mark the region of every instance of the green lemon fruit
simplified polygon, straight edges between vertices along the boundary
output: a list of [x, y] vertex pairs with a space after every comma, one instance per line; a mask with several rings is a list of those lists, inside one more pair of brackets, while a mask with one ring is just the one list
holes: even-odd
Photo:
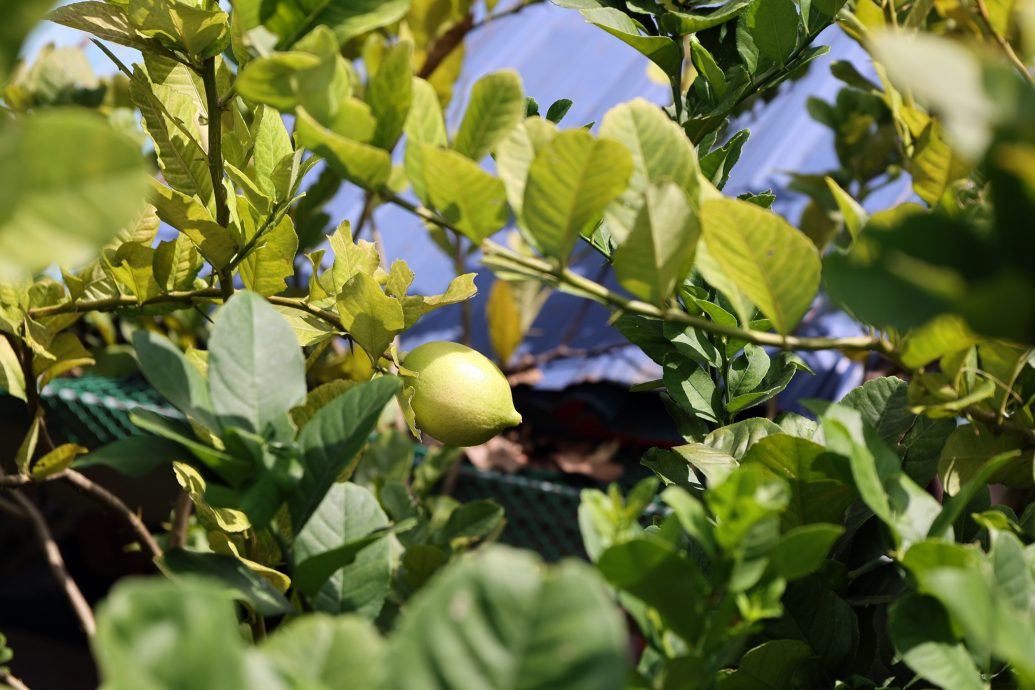
[[468, 347], [452, 342], [437, 341], [421, 345], [406, 355], [402, 362], [403, 367], [413, 373], [404, 375], [405, 382], [415, 388], [411, 403], [418, 427], [426, 433], [446, 444], [456, 446], [472, 446], [484, 443], [504, 429], [518, 424], [523, 420], [514, 407], [510, 386], [501, 371], [484, 355]]

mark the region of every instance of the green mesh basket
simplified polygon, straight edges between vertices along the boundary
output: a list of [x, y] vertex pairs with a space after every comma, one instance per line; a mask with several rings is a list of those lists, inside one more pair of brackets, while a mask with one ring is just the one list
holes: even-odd
[[[460, 468], [453, 494], [458, 500], [492, 499], [504, 506], [507, 522], [501, 541], [519, 547], [534, 550], [550, 562], [565, 557], [585, 557], [577, 520], [581, 489], [600, 486], [565, 474], [545, 471], [527, 471], [517, 475], [479, 470], [465, 463]], [[160, 395], [142, 379], [116, 379], [97, 377], [85, 377], [76, 379], [57, 379], [42, 392], [52, 431], [66, 441], [94, 448], [127, 436], [143, 433], [129, 421], [129, 411], [143, 408], [168, 416], [182, 418], [182, 414], [168, 405]]]

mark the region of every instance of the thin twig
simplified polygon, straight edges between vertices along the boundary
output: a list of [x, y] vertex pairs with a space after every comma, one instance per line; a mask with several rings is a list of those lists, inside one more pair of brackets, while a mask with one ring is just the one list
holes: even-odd
[[148, 529], [138, 515], [133, 511], [117, 496], [73, 469], [68, 469], [59, 475], [94, 498], [108, 506], [111, 510], [120, 515], [136, 534], [143, 547], [150, 551], [153, 557], [159, 557], [162, 552]]
[[20, 493], [14, 492], [11, 497], [16, 501], [26, 517], [32, 522], [38, 539], [44, 550], [47, 561], [56, 580], [63, 589], [87, 636], [92, 638], [96, 631], [96, 623], [90, 606], [73, 578], [69, 574], [59, 548], [42, 514], [32, 501]]
[[470, 29], [470, 33], [501, 19], [513, 16], [534, 5], [543, 4], [546, 0], [524, 0], [515, 5], [498, 12], [488, 14], [482, 19], [474, 23]]
[[985, 27], [1013, 65], [1032, 87], [1035, 88], [1035, 79], [1029, 69], [1017, 54], [1012, 46], [1006, 38], [993, 27], [989, 13], [986, 5], [985, 0], [975, 0], [979, 15]]
[[31, 690], [20, 679], [8, 673], [2, 673], [0, 676], [0, 683], [5, 684], [14, 690]]
[[[218, 225], [225, 228], [229, 226], [230, 216], [226, 189], [223, 184], [224, 164], [221, 147], [221, 105], [218, 89], [215, 58], [208, 58], [204, 62], [201, 74], [205, 92], [208, 117], [208, 166], [213, 187], [213, 192], [216, 209], [216, 221]], [[231, 267], [224, 267], [218, 271], [219, 281], [224, 301], [228, 300], [234, 293], [233, 274]]]
[[483, 242], [484, 263], [497, 265], [539, 279], [572, 288], [574, 292], [626, 313], [636, 314], [693, 327], [709, 332], [744, 340], [755, 344], [775, 347], [786, 350], [819, 350], [874, 351], [890, 358], [896, 357], [890, 342], [878, 336], [868, 336], [844, 338], [806, 337], [765, 332], [726, 325], [676, 309], [659, 307], [642, 301], [629, 299], [596, 282], [539, 258], [520, 255], [489, 240]]
[[193, 503], [189, 493], [185, 490], [181, 490], [174, 505], [172, 526], [169, 538], [169, 549], [182, 548], [186, 543]]
[[[461, 303], [461, 343], [470, 347], [472, 335], [472, 320], [471, 303], [468, 299]], [[456, 240], [456, 245], [454, 249], [454, 271], [458, 276], [464, 274], [466, 270], [464, 248], [464, 240], [462, 236], [457, 235]]]
[[573, 348], [563, 343], [551, 349], [534, 356], [529, 355], [524, 357], [512, 366], [504, 369], [504, 374], [511, 375], [538, 368], [555, 361], [567, 359], [590, 359], [607, 355], [634, 345], [629, 341], [619, 341], [600, 346], [589, 348]]

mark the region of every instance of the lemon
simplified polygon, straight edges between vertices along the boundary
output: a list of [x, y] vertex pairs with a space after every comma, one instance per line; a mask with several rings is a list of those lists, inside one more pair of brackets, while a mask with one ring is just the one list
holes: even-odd
[[472, 446], [484, 443], [504, 429], [518, 424], [523, 420], [514, 407], [510, 386], [501, 371], [484, 355], [466, 346], [451, 342], [437, 341], [421, 345], [406, 355], [401, 364], [413, 375], [404, 372], [404, 380], [415, 389], [411, 402], [418, 428], [445, 444], [456, 446]]

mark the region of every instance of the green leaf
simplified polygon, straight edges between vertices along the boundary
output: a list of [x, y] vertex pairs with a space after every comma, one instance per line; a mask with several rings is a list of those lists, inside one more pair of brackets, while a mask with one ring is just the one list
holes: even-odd
[[[721, 268], [744, 294], [768, 317], [778, 332], [785, 334], [793, 330], [809, 307], [819, 287], [821, 265], [815, 246], [802, 234], [777, 215], [748, 202], [730, 199], [715, 199], [704, 203], [700, 212], [703, 238], [709, 251]], [[750, 320], [750, 314], [740, 313], [742, 321]]]
[[901, 344], [900, 353], [902, 364], [911, 369], [919, 368], [947, 354], [966, 349], [977, 343], [979, 338], [966, 324], [962, 318], [954, 315], [944, 315], [935, 318], [922, 326], [908, 333]]
[[792, 690], [795, 670], [810, 658], [812, 652], [807, 645], [797, 640], [774, 640], [763, 643], [744, 654], [736, 671], [729, 675], [721, 678], [718, 686], [719, 690]]
[[296, 618], [282, 625], [257, 648], [268, 659], [281, 675], [292, 680], [299, 687], [311, 687], [323, 690], [350, 690], [379, 687], [386, 664], [381, 660], [384, 645], [376, 629], [368, 622], [354, 616], [332, 616], [316, 613]]
[[793, 0], [766, 0], [753, 3], [750, 9], [744, 13], [741, 21], [751, 36], [760, 54], [782, 67], [798, 46], [799, 17]]
[[735, 414], [745, 409], [762, 403], [776, 396], [788, 387], [797, 371], [813, 372], [806, 363], [796, 354], [789, 352], [780, 352], [771, 361], [771, 365], [765, 377], [753, 391], [735, 396], [727, 404], [727, 411], [731, 414]]
[[555, 124], [538, 117], [530, 117], [512, 129], [508, 135], [498, 145], [496, 151], [496, 165], [498, 176], [504, 183], [508, 202], [522, 228], [526, 227], [522, 215], [524, 196], [530, 166], [538, 153], [556, 136], [558, 130]]
[[265, 299], [253, 293], [243, 291], [235, 294], [218, 313], [209, 343], [209, 375], [213, 408], [224, 425], [241, 427], [258, 434], [264, 433], [268, 425], [305, 400], [306, 393], [304, 356], [290, 327]]
[[128, 288], [141, 304], [161, 294], [162, 290], [155, 277], [153, 269], [153, 265], [155, 250], [149, 246], [134, 242], [128, 242], [123, 244], [107, 259], [112, 273], [120, 285]]
[[162, 241], [155, 250], [153, 258], [153, 272], [155, 280], [163, 291], [170, 291], [189, 290], [193, 286], [194, 281], [204, 264], [202, 256], [191, 240], [185, 235], [178, 235], [174, 241]]
[[129, 138], [117, 132], [102, 118], [93, 113], [75, 109], [53, 109], [34, 113], [31, 117], [5, 122], [0, 132], [0, 176], [5, 181], [0, 196], [0, 271], [9, 276], [38, 272], [55, 262], [65, 264], [86, 262], [123, 227], [135, 219], [144, 207], [148, 175], [137, 145]]
[[504, 186], [500, 179], [488, 173], [471, 160], [458, 152], [439, 148], [426, 144], [417, 144], [422, 165], [422, 178], [426, 186], [427, 202], [432, 206], [453, 226], [474, 243], [479, 243], [505, 226], [509, 217]]
[[285, 196], [275, 183], [274, 177], [278, 166], [283, 159], [293, 153], [291, 138], [279, 113], [271, 107], [261, 106], [256, 109], [253, 123], [251, 128], [254, 178], [260, 189], [271, 199], [283, 200]]
[[471, 273], [458, 276], [450, 281], [444, 294], [432, 296], [413, 296], [405, 297], [402, 301], [406, 328], [412, 327], [420, 317], [438, 308], [455, 304], [471, 299], [478, 292], [474, 282], [476, 274]]
[[724, 187], [729, 178], [730, 172], [739, 160], [744, 145], [750, 136], [750, 131], [745, 129], [738, 132], [734, 135], [722, 146], [711, 151], [700, 157], [700, 166], [702, 175], [720, 190]]
[[727, 395], [731, 399], [754, 390], [762, 383], [770, 369], [770, 359], [765, 350], [758, 346], [751, 344], [746, 344], [744, 350], [744, 354], [733, 361], [730, 367], [727, 384]]
[[449, 518], [437, 535], [439, 542], [447, 544], [455, 540], [469, 540], [485, 538], [491, 535], [503, 525], [504, 519], [504, 512], [503, 507], [491, 500], [481, 500], [462, 504], [450, 513]]
[[131, 422], [144, 431], [154, 434], [178, 444], [227, 482], [238, 483], [254, 470], [251, 459], [238, 458], [193, 439], [190, 428], [171, 419], [145, 409], [136, 409], [128, 415]]
[[146, 36], [159, 39], [162, 44], [200, 58], [210, 58], [218, 55], [229, 45], [229, 16], [217, 8], [197, 7], [181, 2], [168, 2], [164, 0], [128, 0], [127, 15], [130, 23], [137, 32]]
[[623, 690], [626, 665], [626, 635], [624, 622], [590, 566], [571, 561], [549, 568], [531, 554], [502, 547], [488, 548], [443, 571], [413, 598], [387, 650], [394, 663], [388, 665], [386, 688], [414, 690], [468, 690], [474, 688], [510, 688], [522, 690]]
[[390, 48], [383, 58], [377, 71], [370, 80], [365, 96], [377, 121], [376, 131], [371, 142], [374, 145], [389, 151], [393, 149], [402, 133], [406, 124], [413, 99], [414, 76], [411, 64], [412, 54], [412, 43], [405, 41], [401, 41]]
[[520, 77], [514, 70], [503, 70], [486, 75], [474, 84], [461, 124], [453, 143], [453, 148], [458, 152], [477, 162], [493, 151], [496, 147], [525, 116], [525, 98]]
[[228, 265], [237, 251], [237, 244], [232, 234], [228, 229], [218, 225], [207, 208], [199, 202], [196, 197], [185, 194], [152, 180], [150, 201], [154, 204], [160, 219], [178, 230], [190, 239], [204, 258], [218, 270]]
[[176, 576], [196, 576], [214, 579], [235, 592], [237, 597], [245, 601], [261, 616], [273, 616], [291, 613], [295, 610], [281, 592], [266, 579], [249, 568], [239, 558], [215, 553], [198, 553], [179, 548], [165, 551], [157, 563], [166, 572]]
[[412, 102], [404, 129], [407, 137], [407, 144], [404, 156], [404, 168], [415, 195], [425, 203], [429, 203], [429, 193], [427, 189], [425, 168], [420, 144], [428, 144], [440, 148], [448, 146], [448, 138], [441, 106], [433, 86], [426, 81], [415, 77], [412, 88]]
[[654, 304], [665, 305], [692, 267], [700, 228], [686, 192], [677, 184], [670, 182], [650, 185], [645, 192], [643, 205], [628, 236], [615, 252], [613, 263], [618, 282], [629, 292]]
[[414, 76], [412, 87], [412, 104], [408, 113], [404, 128], [405, 132], [409, 140], [440, 146], [445, 146], [449, 143], [441, 106], [433, 86], [423, 79]]
[[532, 238], [546, 256], [565, 262], [580, 235], [590, 232], [599, 220], [606, 206], [626, 188], [633, 169], [632, 159], [627, 149], [620, 143], [606, 139], [595, 139], [587, 131], [579, 129], [561, 132], [537, 154], [530, 168], [523, 203], [524, 219]]
[[336, 614], [354, 612], [373, 621], [380, 612], [388, 592], [391, 575], [390, 548], [384, 530], [389, 524], [388, 518], [370, 491], [350, 482], [333, 484], [309, 520], [295, 538], [293, 555], [296, 563], [294, 574], [295, 584], [299, 590], [313, 598], [313, 604], [319, 611]]
[[697, 564], [674, 548], [671, 544], [651, 535], [644, 535], [609, 547], [598, 559], [597, 568], [611, 585], [633, 596], [656, 610], [666, 625], [674, 632], [687, 640], [695, 639], [704, 624], [703, 615], [706, 610], [707, 584]]
[[265, 26], [281, 37], [278, 47], [288, 47], [314, 27], [323, 25], [332, 29], [339, 43], [343, 44], [353, 38], [396, 22], [404, 16], [410, 7], [411, 0], [320, 0], [315, 2], [311, 0], [279, 0], [271, 15], [264, 19]]
[[924, 679], [941, 687], [962, 690], [982, 690], [986, 687], [966, 647], [953, 636], [951, 623], [945, 611], [937, 601], [929, 597], [909, 595], [893, 605], [890, 611], [888, 631], [896, 650], [908, 666]]
[[934, 538], [944, 538], [949, 536], [949, 532], [956, 521], [966, 510], [978, 493], [987, 487], [997, 473], [1020, 456], [1020, 450], [1009, 450], [984, 460], [979, 470], [960, 488], [958, 492], [943, 500], [943, 509], [929, 529], [928, 536]]
[[143, 374], [152, 387], [180, 411], [212, 430], [217, 432], [222, 428], [215, 416], [212, 401], [207, 383], [195, 367], [189, 362], [175, 345], [166, 338], [141, 328], [133, 334], [133, 342]]
[[778, 576], [790, 581], [804, 577], [818, 570], [836, 541], [844, 532], [844, 528], [839, 525], [818, 523], [796, 527], [781, 536], [771, 556], [771, 566]]
[[[314, 52], [298, 51], [278, 52], [268, 56], [255, 59], [247, 63], [241, 71], [237, 80], [237, 89], [242, 97], [252, 102], [268, 105], [282, 112], [290, 111], [302, 103], [306, 103], [320, 113], [330, 109], [329, 104], [324, 103], [322, 98], [306, 92], [320, 85], [327, 89], [334, 77], [335, 65], [332, 55], [319, 54], [314, 47]], [[328, 35], [329, 43], [334, 44], [334, 38]]]
[[916, 416], [908, 410], [907, 392], [908, 383], [896, 377], [879, 377], [867, 381], [861, 386], [852, 390], [841, 400], [840, 404], [858, 411], [864, 421], [875, 429], [880, 438], [890, 445], [897, 444], [914, 423]]
[[870, 425], [864, 422], [860, 413], [836, 404], [828, 408], [821, 420], [825, 438], [829, 449], [849, 459], [852, 474], [860, 497], [879, 519], [888, 526], [897, 546], [904, 551], [911, 544], [924, 539], [941, 510], [939, 503], [901, 471], [900, 461], [893, 451], [883, 442]]
[[[240, 263], [240, 273], [244, 287], [260, 295], [267, 296], [276, 295], [287, 288], [286, 280], [295, 274], [294, 261], [298, 245], [298, 239], [290, 216], [285, 215], [272, 228], [264, 232], [259, 243]], [[245, 242], [250, 240], [259, 228], [246, 224]]]
[[98, 466], [107, 466], [124, 475], [132, 477], [144, 477], [159, 467], [170, 465], [175, 460], [184, 460], [188, 455], [180, 444], [163, 438], [134, 435], [114, 441], [75, 460], [72, 466], [77, 469], [81, 469]]
[[1030, 612], [1015, 609], [1003, 591], [991, 581], [984, 568], [962, 568], [946, 567], [933, 569], [920, 576], [920, 591], [931, 595], [938, 599], [946, 609], [954, 623], [964, 632], [969, 640], [977, 640], [996, 657], [1014, 665], [1013, 672], [1029, 681], [1035, 680], [1035, 661], [1029, 651], [1035, 647], [1035, 630], [1031, 625]]
[[0, 337], [0, 389], [13, 397], [26, 401], [25, 378], [19, 359], [10, 342], [6, 337]]
[[100, 39], [144, 51], [154, 51], [157, 46], [155, 41], [137, 33], [130, 23], [124, 6], [95, 0], [73, 3], [55, 8], [47, 17], [51, 21], [75, 29], [87, 32]]
[[714, 56], [694, 37], [690, 41], [691, 58], [695, 68], [711, 88], [714, 100], [719, 101], [725, 97], [729, 87], [725, 74], [716, 62]]
[[297, 136], [302, 145], [326, 159], [331, 168], [347, 180], [367, 189], [379, 189], [387, 183], [391, 172], [391, 160], [387, 152], [370, 145], [348, 139], [324, 127], [304, 108], [299, 107], [296, 111]]
[[[948, 494], [955, 495], [983, 471], [984, 465], [1000, 454], [1026, 449], [1023, 440], [1019, 437], [1007, 434], [996, 435], [987, 429], [970, 424], [957, 427], [949, 437], [941, 452], [938, 463], [938, 476]], [[987, 479], [993, 482], [1006, 480], [1005, 472], [998, 472], [991, 476]], [[1025, 457], [1029, 467], [1026, 473], [1029, 483], [1031, 479], [1031, 451], [1027, 450]]]
[[710, 13], [706, 14], [693, 14], [676, 11], [669, 12], [662, 16], [660, 23], [663, 31], [684, 35], [696, 33], [727, 22], [739, 15], [752, 4], [753, 0], [729, 0]]
[[300, 432], [298, 440], [304, 455], [305, 472], [299, 485], [288, 501], [293, 529], [297, 533], [302, 530], [337, 478], [347, 469], [366, 442], [380, 415], [382, 408], [399, 392], [400, 382], [396, 377], [384, 376], [350, 389], [320, 409]]
[[331, 271], [331, 282], [335, 292], [340, 291], [346, 283], [359, 273], [372, 276], [380, 266], [380, 258], [373, 243], [361, 240], [357, 243], [353, 239], [350, 221], [344, 220], [330, 237], [330, 245], [334, 255], [334, 260]]
[[[136, 66], [130, 84], [130, 92], [133, 103], [141, 112], [143, 126], [153, 142], [163, 178], [171, 187], [187, 196], [197, 196], [206, 207], [213, 196], [212, 178], [208, 167], [208, 157], [197, 138], [199, 130], [189, 125], [203, 114], [193, 100], [167, 94], [142, 67]], [[169, 95], [164, 101], [159, 95]]]
[[642, 27], [627, 14], [619, 9], [603, 7], [596, 9], [582, 9], [581, 14], [591, 23], [627, 44], [645, 56], [660, 68], [671, 80], [676, 81], [681, 78], [683, 54], [679, 44], [668, 36], [641, 36]]
[[663, 371], [663, 380], [668, 393], [677, 404], [686, 411], [703, 420], [718, 423], [724, 412], [720, 393], [708, 370], [692, 360], [678, 355], [672, 355], [665, 359]]
[[789, 505], [780, 518], [788, 526], [810, 525], [816, 523], [841, 523], [847, 509], [854, 499], [854, 491], [843, 475], [844, 471], [837, 467], [832, 456], [820, 445], [811, 441], [786, 434], [776, 434], [758, 439], [743, 456], [741, 463], [745, 465], [758, 465], [765, 468], [766, 472], [781, 478], [789, 485], [791, 493]]
[[105, 652], [97, 656], [102, 685], [113, 690], [131, 690], [145, 688], [168, 688], [217, 687], [223, 690], [247, 690], [257, 683], [272, 690], [281, 688], [276, 679], [255, 667], [245, 670], [243, 641], [240, 636], [233, 600], [225, 591], [208, 582], [185, 579], [175, 582], [160, 578], [122, 580], [97, 609], [97, 631], [94, 641]]
[[859, 235], [868, 219], [868, 215], [859, 203], [844, 190], [838, 184], [832, 177], [825, 177], [825, 183], [833, 196], [845, 226], [854, 241]]
[[643, 99], [635, 99], [612, 108], [603, 118], [600, 131], [602, 137], [616, 140], [624, 144], [632, 156], [633, 168], [627, 187], [616, 201], [607, 207], [606, 214], [609, 229], [620, 243], [634, 227], [645, 199], [644, 193], [652, 183], [672, 182], [683, 188], [688, 194], [692, 206], [696, 208], [699, 185], [699, 173], [696, 153], [682, 129], [655, 104]]
[[364, 350], [372, 362], [378, 361], [394, 337], [406, 328], [402, 303], [397, 299], [385, 294], [375, 279], [364, 273], [358, 273], [342, 286], [336, 306], [345, 330]]

